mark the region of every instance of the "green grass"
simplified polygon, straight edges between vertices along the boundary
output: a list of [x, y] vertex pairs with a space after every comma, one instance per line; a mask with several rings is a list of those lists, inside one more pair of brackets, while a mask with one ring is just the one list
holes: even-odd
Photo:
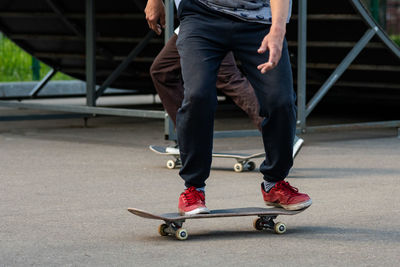
[[[32, 56], [27, 53], [3, 35], [0, 32], [0, 82], [25, 81], [32, 81]], [[50, 71], [50, 67], [40, 62], [40, 78], [42, 78]], [[57, 73], [51, 80], [72, 80], [73, 78], [61, 73]]]
[[398, 35], [392, 35], [391, 38], [400, 48], [400, 34]]

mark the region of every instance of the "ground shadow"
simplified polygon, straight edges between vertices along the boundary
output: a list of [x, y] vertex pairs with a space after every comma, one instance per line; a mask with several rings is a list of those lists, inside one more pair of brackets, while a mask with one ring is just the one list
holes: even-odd
[[[296, 227], [290, 227], [285, 234], [279, 235], [270, 230], [260, 231], [247, 230], [243, 231], [239, 230], [235, 231], [229, 230], [213, 230], [202, 233], [194, 233], [189, 231], [189, 238], [184, 242], [194, 242], [205, 241], [209, 242], [215, 240], [236, 240], [256, 238], [267, 238], [275, 240], [276, 238], [303, 240], [321, 240], [357, 242], [370, 242], [383, 241], [386, 243], [394, 243], [398, 245], [400, 242], [400, 231], [391, 229], [358, 228], [354, 227], [317, 226], [300, 226]], [[179, 241], [173, 236], [162, 237], [155, 235], [147, 236], [136, 237], [135, 239], [139, 238], [145, 241], [152, 241], [156, 242], [167, 241]]]

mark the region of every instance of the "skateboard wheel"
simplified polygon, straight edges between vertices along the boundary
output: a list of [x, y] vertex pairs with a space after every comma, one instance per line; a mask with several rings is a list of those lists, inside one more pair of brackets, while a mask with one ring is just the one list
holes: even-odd
[[172, 160], [168, 160], [166, 164], [167, 168], [170, 169], [174, 169], [176, 166], [175, 162]]
[[239, 163], [236, 163], [234, 166], [234, 171], [237, 172], [242, 172], [243, 170], [243, 164]]
[[262, 219], [260, 218], [256, 218], [255, 220], [254, 218], [253, 225], [253, 226], [256, 230], [261, 231], [264, 229], [262, 222]]
[[165, 229], [169, 226], [166, 224], [161, 224], [158, 228], [158, 233], [162, 236], [166, 236], [169, 234], [165, 232]]
[[186, 229], [181, 228], [177, 230], [175, 234], [176, 238], [179, 240], [186, 240], [188, 238], [188, 234]]
[[253, 171], [254, 170], [256, 166], [255, 162], [251, 161], [247, 163], [247, 168], [249, 171]]
[[277, 222], [274, 226], [274, 229], [275, 233], [280, 234], [281, 234], [285, 233], [287, 229], [285, 224], [281, 222]]

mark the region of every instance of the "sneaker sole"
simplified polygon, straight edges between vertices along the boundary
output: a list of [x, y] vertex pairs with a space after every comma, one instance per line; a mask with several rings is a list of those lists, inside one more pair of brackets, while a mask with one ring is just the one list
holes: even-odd
[[286, 210], [300, 210], [308, 208], [312, 204], [312, 200], [311, 199], [307, 201], [295, 204], [288, 205], [284, 205], [279, 203], [267, 202], [265, 200], [265, 204], [268, 206], [273, 206], [283, 208]]
[[210, 210], [208, 208], [204, 207], [200, 207], [188, 212], [185, 212], [179, 211], [179, 214], [183, 216], [189, 215], [202, 214], [206, 214], [210, 213]]

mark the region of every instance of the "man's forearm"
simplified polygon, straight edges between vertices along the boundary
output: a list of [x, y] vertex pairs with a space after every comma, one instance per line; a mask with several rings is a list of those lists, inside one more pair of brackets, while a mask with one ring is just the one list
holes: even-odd
[[286, 26], [288, 15], [289, 10], [290, 2], [289, 0], [270, 0], [272, 20], [271, 31], [275, 32], [279, 32], [285, 34], [286, 32]]

